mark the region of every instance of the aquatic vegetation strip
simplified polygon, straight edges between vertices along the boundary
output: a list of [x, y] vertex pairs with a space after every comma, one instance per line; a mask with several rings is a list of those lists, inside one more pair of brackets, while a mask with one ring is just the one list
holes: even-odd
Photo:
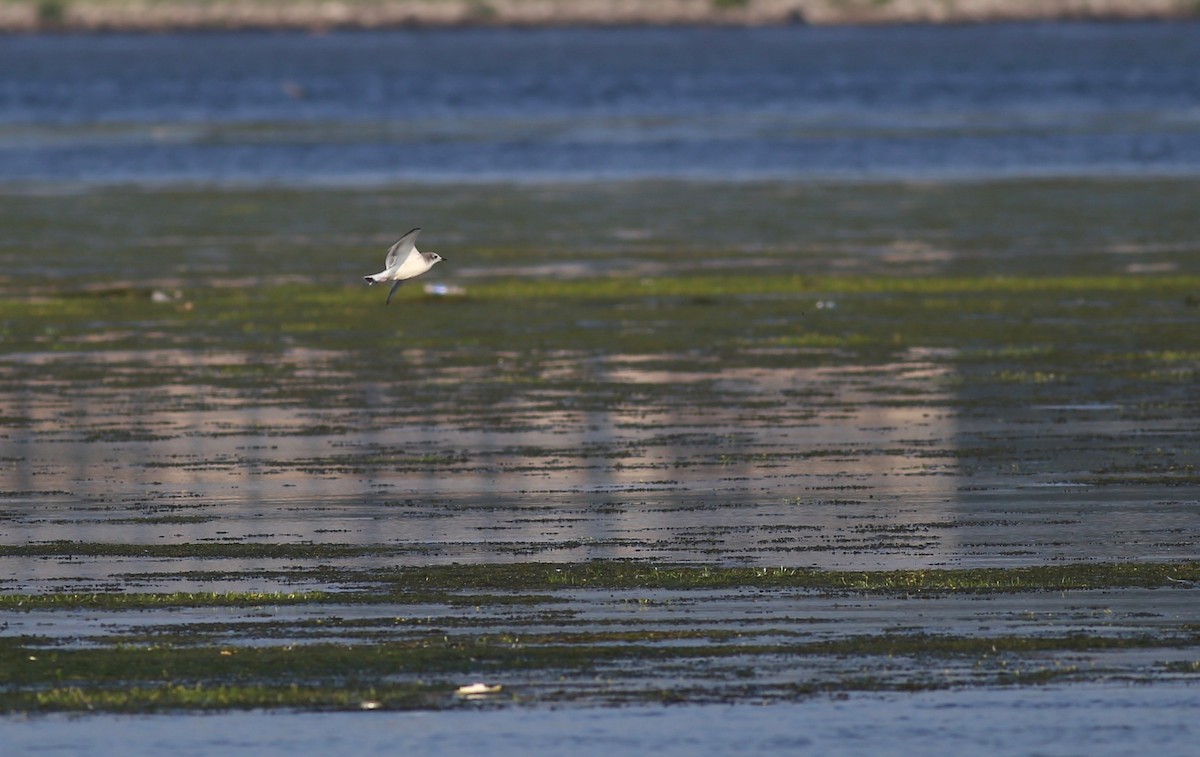
[[[536, 563], [399, 569], [379, 575], [355, 570], [326, 577], [342, 584], [336, 592], [298, 594], [114, 594], [0, 596], [0, 608], [49, 621], [54, 614], [103, 613], [77, 636], [6, 635], [0, 645], [0, 706], [9, 711], [144, 711], [278, 707], [316, 709], [436, 708], [462, 706], [456, 683], [475, 676], [495, 682], [492, 701], [527, 703], [671, 701], [780, 700], [836, 691], [913, 689], [1117, 678], [1136, 680], [1195, 675], [1200, 615], [1174, 612], [1200, 585], [1200, 564], [1092, 564], [993, 570], [856, 572], [656, 565], [604, 561], [573, 565]], [[852, 618], [880, 600], [921, 608], [908, 624], [870, 628]], [[1111, 596], [1112, 589], [1147, 589], [1160, 613], [1140, 611]], [[217, 607], [270, 610], [202, 620], [181, 619], [182, 610]], [[972, 606], [948, 604], [938, 621], [939, 603], [959, 594], [973, 595]], [[1056, 614], [1032, 599], [1049, 593]], [[350, 610], [363, 603], [376, 607], [370, 615]], [[297, 604], [308, 608], [304, 614], [288, 615]]]
[[[1132, 587], [1165, 588], [1182, 585], [1200, 586], [1200, 563], [1090, 563], [1005, 568], [939, 569], [876, 571], [831, 571], [807, 568], [775, 568], [675, 565], [652, 565], [634, 561], [595, 561], [581, 564], [529, 563], [403, 567], [382, 570], [322, 569], [322, 580], [341, 585], [336, 592], [269, 593], [253, 592], [147, 594], [143, 593], [0, 594], [0, 609], [126, 609], [207, 606], [241, 606], [336, 602], [340, 604], [389, 602], [418, 595], [438, 596], [439, 602], [472, 590], [550, 591], [559, 589], [678, 590], [745, 588], [923, 594], [1093, 590]], [[118, 554], [196, 557], [210, 553], [209, 545], [171, 545], [165, 549], [133, 545], [108, 545], [98, 553], [92, 545], [63, 542], [48, 544], [0, 546], [0, 555], [50, 555], [77, 556]], [[244, 557], [278, 557], [277, 545], [226, 545]], [[326, 545], [290, 545], [289, 555], [329, 555]], [[388, 589], [383, 592], [350, 589], [359, 583]], [[207, 580], [230, 579], [228, 574], [208, 573]], [[369, 553], [370, 548], [347, 548], [356, 553]], [[247, 577], [262, 577], [257, 571]]]

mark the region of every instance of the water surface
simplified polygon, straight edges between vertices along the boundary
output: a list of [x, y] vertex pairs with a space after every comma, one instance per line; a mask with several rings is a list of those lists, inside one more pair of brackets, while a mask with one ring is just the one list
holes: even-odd
[[[160, 745], [295, 752], [297, 730], [332, 751], [349, 732], [369, 751], [404, 742], [519, 752], [622, 746], [648, 752], [707, 746], [764, 752], [809, 747], [840, 754], [996, 745], [997, 751], [1175, 749], [1194, 740], [1187, 709], [1196, 675], [1199, 304], [1197, 26], [1064, 24], [935, 29], [443, 30], [312, 36], [261, 34], [8, 38], [0, 55], [0, 585], [9, 698], [20, 708], [420, 707], [447, 713], [270, 714], [5, 720], [21, 747], [75, 749], [116, 732], [131, 754]], [[448, 261], [388, 305], [360, 282], [399, 234], [416, 225]], [[676, 563], [696, 572], [753, 566], [755, 580], [725, 587], [544, 584], [588, 567], [658, 571]], [[1089, 583], [921, 590], [929, 570], [990, 568], [1017, 580], [1052, 565], [1117, 577]], [[911, 569], [909, 588], [871, 588], [845, 571]], [[834, 568], [845, 582], [809, 589], [786, 581], [806, 567]], [[456, 687], [479, 679], [505, 687], [483, 703], [455, 698]], [[460, 582], [435, 589], [407, 584], [424, 567]], [[1138, 583], [1139, 566], [1163, 577]]]
[[36, 755], [67, 752], [109, 753], [100, 745], [118, 742], [120, 755], [158, 755], [165, 748], [196, 755], [217, 749], [227, 754], [288, 755], [315, 748], [321, 754], [350, 748], [360, 754], [389, 754], [398, 751], [439, 752], [486, 752], [499, 755], [550, 754], [606, 755], [616, 751], [651, 751], [662, 755], [819, 753], [833, 755], [899, 755], [918, 750], [923, 754], [953, 756], [967, 751], [992, 753], [1124, 755], [1150, 742], [1162, 756], [1190, 755], [1198, 733], [1189, 716], [1200, 703], [1196, 686], [1143, 687], [1118, 684], [1071, 689], [1055, 687], [857, 696], [767, 707], [716, 705], [686, 708], [638, 707], [587, 711], [555, 710], [388, 714], [232, 714], [195, 719], [175, 717], [49, 720], [6, 723], [6, 735], [19, 755]]
[[703, 29], [494, 29], [396, 31], [372, 33], [41, 36], [7, 38], [0, 50], [0, 182], [278, 182], [283, 184], [661, 178], [738, 180], [838, 178], [966, 178], [1063, 175], [1194, 175], [1200, 168], [1200, 28], [1193, 24], [1019, 24], [958, 27]]

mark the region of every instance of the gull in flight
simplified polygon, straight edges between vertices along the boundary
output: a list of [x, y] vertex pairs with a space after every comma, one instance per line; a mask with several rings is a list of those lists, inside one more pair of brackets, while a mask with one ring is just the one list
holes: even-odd
[[414, 228], [398, 240], [389, 250], [385, 262], [385, 270], [377, 274], [365, 276], [368, 285], [390, 281], [394, 282], [388, 295], [385, 305], [390, 303], [391, 298], [404, 281], [424, 273], [443, 259], [439, 254], [430, 252], [421, 252], [414, 246], [421, 228]]

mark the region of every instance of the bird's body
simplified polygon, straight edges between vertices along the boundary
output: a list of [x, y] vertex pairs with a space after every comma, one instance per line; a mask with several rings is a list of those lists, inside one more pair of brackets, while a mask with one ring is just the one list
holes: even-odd
[[395, 292], [404, 281], [423, 274], [443, 259], [436, 253], [424, 253], [417, 250], [415, 242], [421, 228], [414, 228], [398, 240], [390, 249], [385, 260], [385, 268], [382, 272], [364, 277], [369, 285], [390, 281], [394, 282], [385, 303], [388, 304]]

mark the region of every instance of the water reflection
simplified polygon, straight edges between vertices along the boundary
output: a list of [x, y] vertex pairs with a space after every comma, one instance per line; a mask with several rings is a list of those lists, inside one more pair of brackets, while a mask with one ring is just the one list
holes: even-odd
[[[362, 546], [354, 564], [621, 558], [850, 567], [1028, 564], [1060, 559], [1187, 559], [1194, 553], [1195, 500], [1167, 474], [1200, 464], [1188, 441], [1195, 433], [1187, 418], [1127, 408], [1120, 384], [1080, 394], [1069, 383], [1047, 393], [1025, 380], [971, 380], [954, 349], [911, 349], [880, 365], [804, 359], [806, 348], [778, 347], [768, 340], [737, 353], [642, 354], [409, 349], [384, 359], [346, 349], [283, 348], [274, 353], [165, 348], [16, 353], [4, 355], [0, 402], [6, 420], [0, 443], [5, 544], [70, 541], [142, 545], [173, 543], [319, 543]], [[10, 581], [107, 581], [113, 561], [9, 558]], [[204, 564], [252, 569], [255, 561], [223, 557]], [[121, 558], [125, 570], [143, 560]]]
[[[0, 439], [6, 544], [70, 541], [134, 545], [302, 543], [360, 545], [364, 550], [338, 560], [367, 565], [469, 561], [623, 558], [856, 568], [1021, 564], [1059, 559], [1163, 559], [1191, 557], [1195, 504], [1169, 481], [1105, 484], [1102, 470], [1154, 469], [1147, 450], [1160, 449], [1166, 466], [1194, 464], [1177, 442], [1193, 433], [1185, 419], [1129, 416], [1118, 402], [1028, 404], [962, 389], [951, 351], [912, 350], [888, 364], [798, 368], [769, 348], [749, 364], [727, 366], [705, 356], [549, 354], [526, 366], [516, 353], [473, 363], [413, 349], [401, 355], [399, 377], [357, 376], [349, 367], [361, 358], [343, 351], [293, 348], [268, 357], [251, 353], [162, 349], [6, 355], [0, 406], [8, 422]], [[143, 561], [134, 554], [115, 561], [3, 558], [12, 582], [98, 580]], [[201, 562], [206, 566], [253, 570], [256, 561], [229, 557]], [[196, 561], [171, 561], [155, 569], [191, 570]]]
[[[461, 394], [449, 401], [382, 414], [371, 409], [413, 389], [410, 384], [346, 383], [341, 403], [326, 407], [271, 402], [263, 387], [218, 389], [201, 383], [129, 387], [165, 365], [179, 377], [234, 373], [251, 359], [239, 354], [111, 353], [9, 356], [8, 363], [35, 366], [43, 376], [86, 368], [105, 373], [116, 386], [72, 384], [45, 378], [2, 397], [10, 415], [25, 419], [0, 438], [0, 456], [11, 462], [0, 475], [10, 517], [6, 543], [66, 540], [130, 543], [279, 541], [382, 545], [388, 562], [522, 559], [649, 558], [836, 565], [941, 563], [957, 555], [952, 534], [932, 532], [927, 524], [950, 520], [957, 483], [949, 451], [956, 428], [938, 384], [946, 369], [919, 356], [897, 365], [839, 369], [672, 367], [650, 358], [561, 356], [545, 365], [545, 378], [588, 374], [589, 382], [571, 391], [549, 380], [493, 404], [461, 405]], [[294, 381], [346, 381], [333, 367], [337, 353], [295, 349], [278, 358]], [[498, 380], [488, 368], [427, 368], [418, 383], [486, 387]], [[61, 574], [61, 569], [25, 561], [17, 572], [27, 577]]]

